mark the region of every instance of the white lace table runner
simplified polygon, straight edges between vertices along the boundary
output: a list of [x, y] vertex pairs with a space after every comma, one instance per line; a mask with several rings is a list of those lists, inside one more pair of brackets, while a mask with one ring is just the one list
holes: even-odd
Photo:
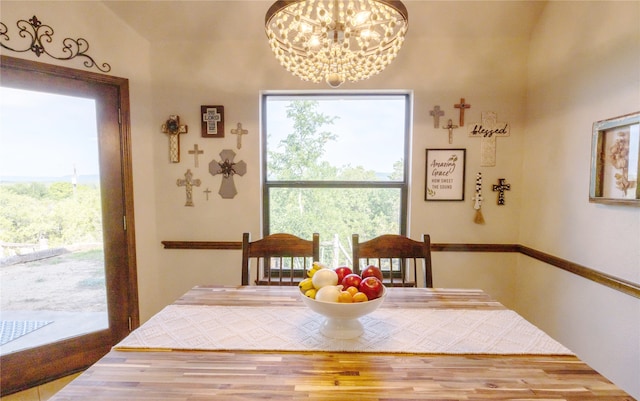
[[363, 335], [355, 339], [339, 340], [328, 338], [322, 335], [318, 329], [325, 318], [304, 307], [252, 307], [172, 305], [167, 307], [114, 347], [119, 350], [146, 349], [191, 350], [307, 351], [390, 352], [397, 353], [474, 354], [571, 354], [573, 353], [512, 310], [417, 309], [380, 309], [360, 319], [365, 329]]

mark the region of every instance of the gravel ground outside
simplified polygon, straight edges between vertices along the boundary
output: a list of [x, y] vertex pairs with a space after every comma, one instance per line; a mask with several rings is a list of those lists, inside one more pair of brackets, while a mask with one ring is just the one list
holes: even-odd
[[107, 312], [105, 281], [103, 263], [103, 253], [101, 249], [93, 249], [73, 252], [36, 261], [0, 267], [0, 311], [38, 311]]

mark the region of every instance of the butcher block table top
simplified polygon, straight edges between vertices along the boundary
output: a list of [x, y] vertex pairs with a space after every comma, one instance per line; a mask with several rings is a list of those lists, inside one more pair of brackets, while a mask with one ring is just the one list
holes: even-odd
[[[173, 400], [192, 401], [217, 400], [324, 400], [347, 401], [419, 400], [608, 400], [635, 400], [572, 354], [493, 354], [382, 352], [276, 351], [154, 348], [142, 349], [116, 347], [109, 353], [54, 396], [51, 401]], [[299, 308], [303, 306], [297, 287], [234, 287], [200, 286], [192, 289], [170, 306], [176, 308], [196, 307], [204, 311], [221, 307], [266, 308]], [[445, 314], [463, 311], [507, 311], [505, 307], [479, 290], [408, 288], [389, 288], [379, 312], [417, 310]], [[134, 332], [147, 330], [161, 312]], [[263, 330], [256, 330], [255, 342], [260, 342]]]

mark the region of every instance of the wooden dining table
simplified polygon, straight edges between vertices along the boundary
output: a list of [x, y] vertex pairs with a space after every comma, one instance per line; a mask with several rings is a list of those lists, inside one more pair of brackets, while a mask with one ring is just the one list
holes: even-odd
[[[497, 354], [398, 352], [370, 351], [366, 352], [301, 350], [292, 351], [243, 349], [223, 350], [156, 348], [138, 349], [115, 348], [55, 395], [52, 401], [175, 400], [193, 401], [216, 400], [337, 400], [344, 401], [423, 400], [618, 400], [633, 401], [630, 396], [573, 354]], [[172, 307], [242, 307], [250, 312], [252, 308], [299, 308], [303, 306], [297, 287], [243, 286], [239, 287], [197, 286], [173, 303]], [[436, 311], [446, 315], [451, 311], [505, 311], [505, 307], [481, 290], [459, 289], [389, 288], [379, 311], [389, 313], [397, 310]], [[258, 330], [254, 342], [262, 341]], [[155, 330], [148, 327], [147, 334]], [[146, 322], [138, 330], [145, 329]]]

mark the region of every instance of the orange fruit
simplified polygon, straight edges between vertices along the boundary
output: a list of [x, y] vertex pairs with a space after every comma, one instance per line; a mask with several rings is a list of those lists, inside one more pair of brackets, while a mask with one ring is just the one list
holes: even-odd
[[353, 302], [367, 302], [368, 300], [368, 298], [365, 293], [359, 292], [358, 292], [353, 295]]
[[358, 288], [353, 286], [351, 286], [346, 289], [347, 293], [348, 291], [352, 296], [354, 295], [358, 292], [359, 292]]
[[347, 291], [341, 291], [338, 297], [338, 302], [341, 303], [351, 303], [353, 302], [353, 298], [351, 294]]

